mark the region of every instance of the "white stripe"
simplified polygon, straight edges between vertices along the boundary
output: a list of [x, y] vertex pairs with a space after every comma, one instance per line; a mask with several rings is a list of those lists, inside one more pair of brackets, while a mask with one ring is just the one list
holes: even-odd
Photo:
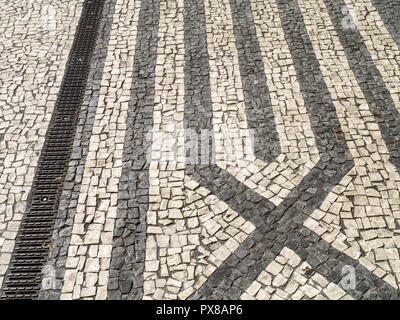
[[168, 0], [160, 3], [160, 15], [158, 37], [158, 53], [155, 74], [155, 102], [153, 116], [153, 135], [152, 150], [149, 177], [149, 210], [147, 214], [147, 231], [145, 269], [143, 276], [144, 282], [144, 299], [157, 298], [161, 299], [176, 298], [176, 296], [170, 296], [168, 292], [158, 290], [155, 292], [155, 282], [161, 275], [161, 279], [168, 268], [165, 257], [160, 257], [159, 244], [155, 243], [156, 234], [169, 238], [171, 234], [177, 234], [185, 197], [184, 192], [184, 168], [185, 164], [184, 153], [183, 121], [184, 112], [184, 35], [183, 0]]

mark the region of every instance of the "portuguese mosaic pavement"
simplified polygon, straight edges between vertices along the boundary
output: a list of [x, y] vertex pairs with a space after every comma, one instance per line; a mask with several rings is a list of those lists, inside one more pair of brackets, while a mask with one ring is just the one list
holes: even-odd
[[[90, 63], [90, 69], [60, 200], [47, 260], [43, 268], [43, 279], [39, 299], [349, 299], [400, 299], [400, 38], [400, 1], [381, 0], [105, 0], [102, 10], [98, 37]], [[29, 196], [83, 6], [84, 0], [36, 2], [25, 1], [2, 1], [0, 17], [0, 287], [4, 285], [21, 223], [28, 206]]]

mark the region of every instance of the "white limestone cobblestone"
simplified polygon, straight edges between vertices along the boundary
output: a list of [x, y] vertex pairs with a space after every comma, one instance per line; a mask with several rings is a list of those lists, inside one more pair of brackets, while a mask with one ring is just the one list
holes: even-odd
[[[148, 299], [152, 297], [161, 299], [176, 298], [176, 294], [182, 283], [173, 277], [168, 279], [161, 278], [168, 278], [168, 267], [179, 265], [181, 261], [180, 250], [173, 249], [173, 243], [169, 247], [170, 235], [176, 234], [181, 224], [182, 210], [185, 197], [183, 188], [185, 159], [183, 146], [184, 78], [184, 56], [183, 1], [170, 1], [160, 2], [160, 14], [158, 34], [158, 53], [155, 74], [155, 101], [153, 116], [153, 139], [149, 171], [149, 209], [147, 215], [147, 231], [145, 269], [143, 274], [144, 286], [143, 298]], [[156, 283], [162, 283], [163, 287], [156, 290]], [[176, 242], [185, 241], [177, 236]], [[168, 249], [168, 257], [165, 256]], [[171, 293], [164, 290], [168, 289]]]

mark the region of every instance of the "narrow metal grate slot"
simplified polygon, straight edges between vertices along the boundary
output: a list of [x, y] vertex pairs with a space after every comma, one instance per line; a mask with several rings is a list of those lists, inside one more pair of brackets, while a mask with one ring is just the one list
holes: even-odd
[[104, 4], [104, 0], [85, 0], [66, 68], [56, 105], [49, 126], [28, 202], [26, 213], [22, 219], [11, 261], [5, 277], [1, 293], [1, 299], [34, 299], [38, 297], [41, 283], [42, 270], [48, 258], [49, 248], [60, 198], [70, 156], [77, 123], [78, 116], [83, 98], [88, 77], [91, 59], [98, 35], [100, 19]]

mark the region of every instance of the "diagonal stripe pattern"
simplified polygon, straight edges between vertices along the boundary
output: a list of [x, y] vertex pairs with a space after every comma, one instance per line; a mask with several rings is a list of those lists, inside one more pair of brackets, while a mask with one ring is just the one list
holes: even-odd
[[[96, 17], [100, 30], [92, 59], [86, 62], [91, 69], [79, 87], [83, 96], [71, 136], [72, 153], [57, 181], [58, 193], [40, 264], [19, 266], [21, 272], [34, 267], [38, 276], [34, 281], [20, 279], [42, 299], [257, 299], [399, 299], [400, 271], [399, 202], [400, 178], [399, 28], [395, 22], [397, 3], [375, 0], [178, 0], [106, 0], [102, 15]], [[45, 133], [52, 130], [51, 118], [57, 117], [56, 99], [63, 99], [61, 79], [79, 62], [66, 60], [79, 16], [86, 17], [79, 1], [73, 10], [63, 4], [43, 7], [28, 0], [24, 11], [34, 19], [17, 21], [12, 12], [20, 10], [17, 4], [6, 5], [3, 14], [10, 13], [11, 18], [0, 21], [2, 60], [9, 66], [0, 76], [0, 247], [0, 286], [5, 294], [11, 284], [7, 271], [21, 254], [19, 237], [26, 233], [25, 213], [31, 200], [28, 195], [41, 173], [39, 155], [47, 155]], [[56, 38], [63, 52], [53, 52], [45, 40], [42, 48], [38, 47], [39, 40], [28, 35], [27, 41], [36, 53], [27, 56], [12, 43], [22, 33], [19, 24]], [[60, 16], [69, 18], [69, 28], [64, 28]], [[35, 233], [39, 219], [28, 226]], [[22, 291], [14, 290], [14, 297], [22, 297]], [[58, 164], [49, 161], [46, 171]], [[45, 205], [41, 205], [37, 214], [45, 212]], [[33, 262], [38, 257], [24, 253]], [[97, 2], [86, 0], [83, 7]], [[14, 61], [23, 61], [23, 70]], [[32, 100], [37, 109], [27, 107]], [[43, 58], [53, 62], [44, 66]]]

